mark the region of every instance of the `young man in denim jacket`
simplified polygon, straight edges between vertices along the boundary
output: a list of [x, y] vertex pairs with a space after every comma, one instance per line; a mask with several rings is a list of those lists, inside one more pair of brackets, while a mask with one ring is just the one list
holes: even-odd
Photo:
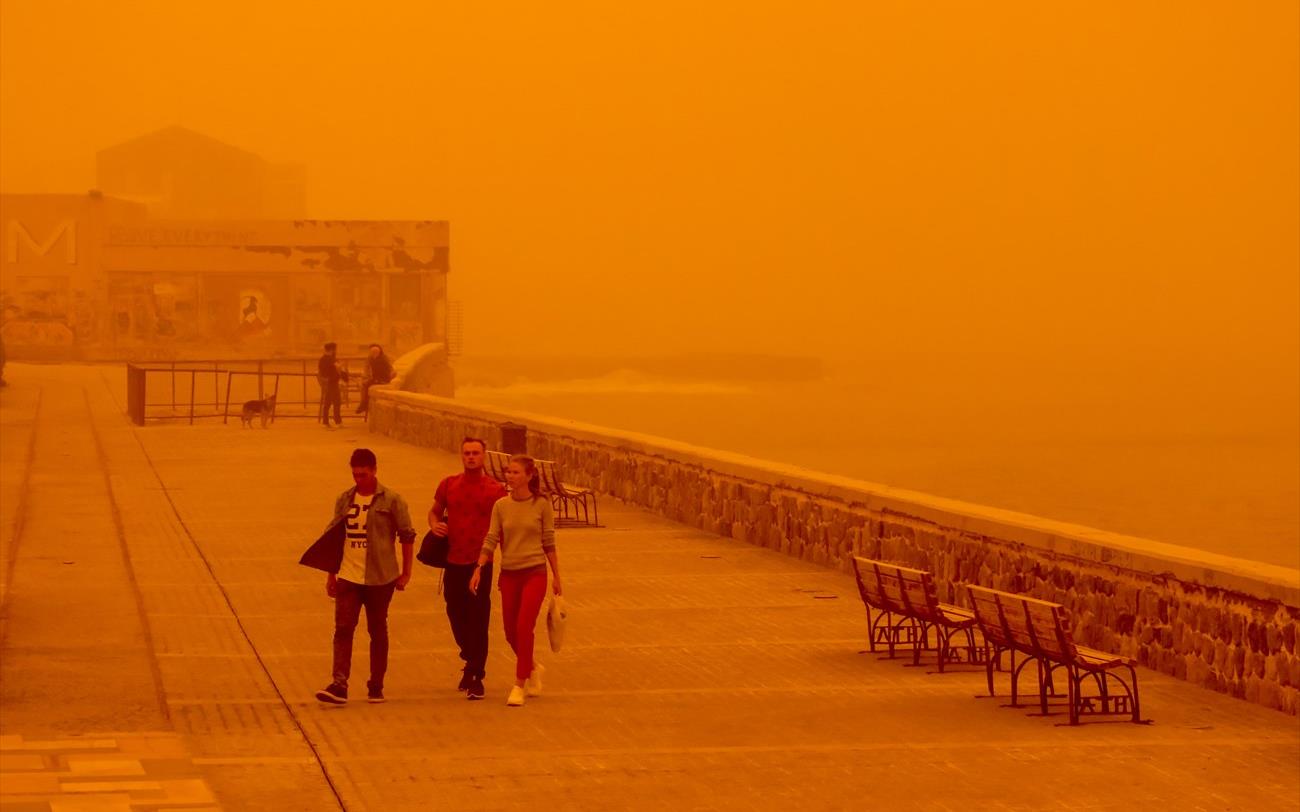
[[[333, 520], [326, 531], [302, 558], [300, 563], [327, 571], [326, 593], [335, 600], [335, 629], [333, 641], [333, 678], [331, 684], [315, 694], [322, 703], [342, 705], [347, 702], [353, 637], [362, 606], [365, 610], [370, 643], [370, 679], [367, 685], [369, 702], [384, 702], [383, 683], [387, 665], [388, 649], [387, 613], [394, 590], [404, 590], [411, 578], [415, 533], [405, 501], [398, 493], [384, 487], [376, 478], [377, 459], [370, 449], [355, 449], [350, 460], [355, 486], [342, 493], [336, 500]], [[397, 547], [400, 542], [400, 570]]]

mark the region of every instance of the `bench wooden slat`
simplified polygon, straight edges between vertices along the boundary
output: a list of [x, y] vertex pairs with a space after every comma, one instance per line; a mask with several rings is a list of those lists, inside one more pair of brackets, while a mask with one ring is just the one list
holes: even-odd
[[970, 610], [953, 605], [940, 603], [938, 607], [943, 614], [955, 619], [966, 620], [975, 620], [975, 614]]
[[1090, 661], [1093, 666], [1135, 665], [1136, 661], [1131, 658], [1085, 647], [1076, 647], [1076, 653], [1082, 659]]

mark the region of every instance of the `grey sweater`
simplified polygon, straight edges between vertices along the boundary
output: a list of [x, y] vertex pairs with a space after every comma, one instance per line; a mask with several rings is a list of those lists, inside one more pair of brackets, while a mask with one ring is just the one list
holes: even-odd
[[499, 570], [519, 570], [547, 564], [545, 552], [555, 548], [555, 535], [553, 511], [549, 500], [543, 497], [517, 500], [508, 494], [493, 504], [490, 526], [483, 545], [483, 552], [491, 556], [500, 545], [500, 555], [495, 557]]

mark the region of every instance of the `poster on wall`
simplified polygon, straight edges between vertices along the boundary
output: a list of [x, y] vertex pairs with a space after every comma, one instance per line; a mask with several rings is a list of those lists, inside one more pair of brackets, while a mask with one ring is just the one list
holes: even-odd
[[265, 337], [271, 334], [271, 301], [262, 288], [247, 288], [240, 291], [239, 302], [240, 307], [237, 334], [240, 339]]

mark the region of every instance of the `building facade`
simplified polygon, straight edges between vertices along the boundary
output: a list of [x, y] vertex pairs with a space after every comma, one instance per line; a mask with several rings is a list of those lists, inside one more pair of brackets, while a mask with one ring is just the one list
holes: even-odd
[[145, 204], [153, 217], [169, 219], [302, 219], [307, 213], [307, 189], [306, 168], [301, 164], [271, 162], [260, 155], [185, 128], [175, 126], [148, 133], [99, 151], [96, 156], [96, 188], [108, 196]]
[[153, 219], [144, 205], [93, 193], [86, 195], [0, 195], [0, 221], [4, 224], [5, 244], [0, 276], [0, 331], [11, 359], [94, 360], [146, 360], [291, 357], [318, 353], [323, 342], [334, 340], [345, 355], [378, 341], [393, 355], [424, 343], [446, 343], [450, 228], [445, 221], [177, 220]]

